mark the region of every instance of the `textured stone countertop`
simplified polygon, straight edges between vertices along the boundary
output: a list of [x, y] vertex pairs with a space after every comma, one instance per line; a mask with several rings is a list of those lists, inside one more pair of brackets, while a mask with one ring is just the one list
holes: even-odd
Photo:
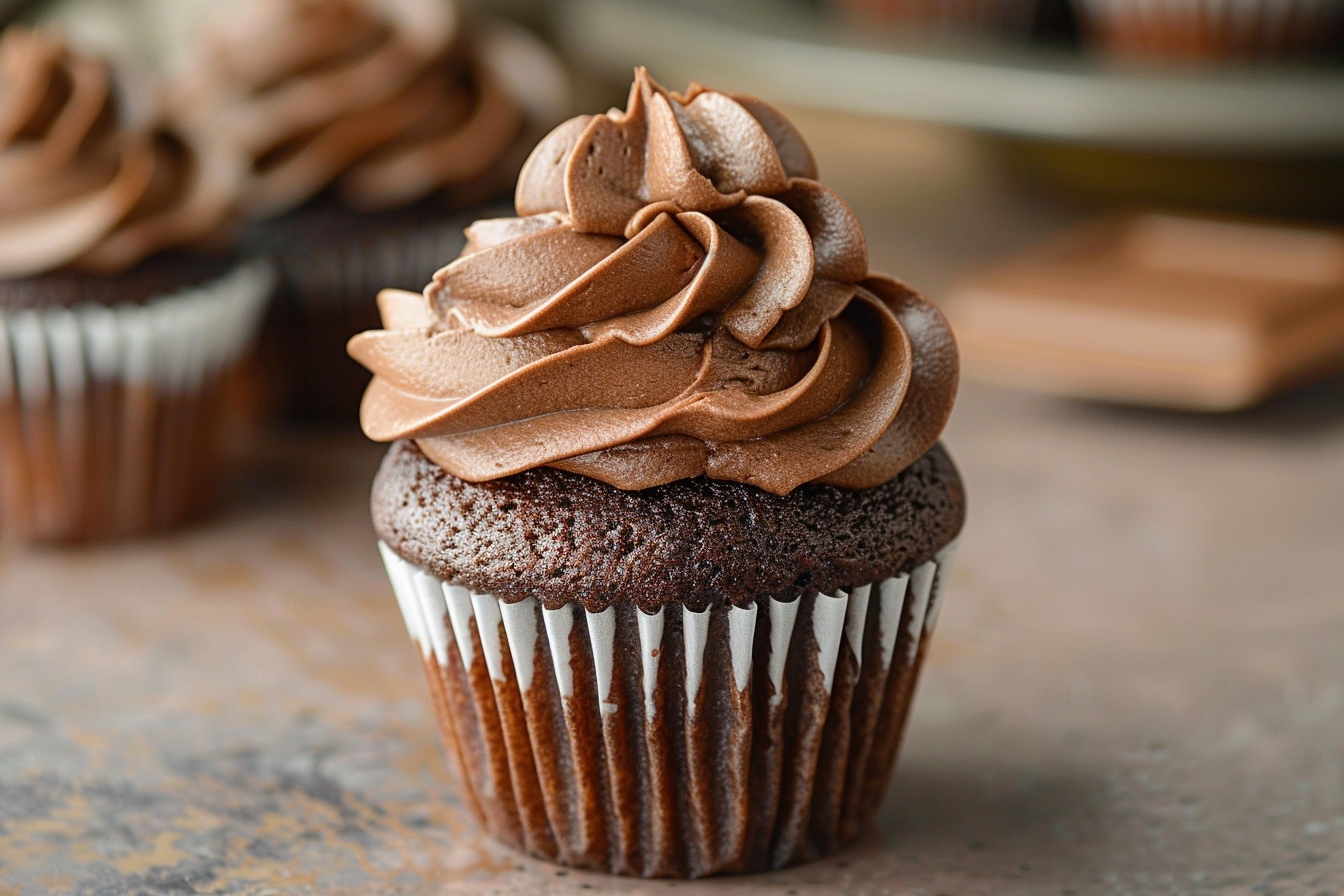
[[[0, 558], [0, 894], [420, 894], [447, 893], [776, 894], [1296, 894], [1334, 896], [1344, 891], [1344, 383], [1334, 382], [1252, 413], [1217, 419], [1109, 409], [966, 386], [945, 439], [969, 484], [970, 517], [895, 781], [875, 830], [855, 847], [815, 865], [759, 877], [679, 884], [611, 879], [525, 860], [486, 840], [465, 814], [441, 756], [418, 664], [379, 564], [366, 509], [367, 488], [381, 450], [354, 437], [276, 436], [235, 476], [226, 513], [209, 526], [151, 541], [65, 553], [6, 548]], [[880, 265], [938, 289], [955, 268], [1049, 228], [1052, 210], [978, 214], [982, 206], [930, 176], [910, 179], [907, 212], [859, 208], [889, 238], [874, 245]]]
[[441, 758], [418, 665], [379, 566], [363, 501], [379, 451], [352, 438], [278, 440], [240, 482], [228, 515], [209, 527], [140, 544], [67, 553], [9, 550], [0, 561], [0, 894], [333, 893], [831, 893], [988, 894], [1231, 893], [1338, 894], [1344, 878], [1344, 389], [1320, 389], [1254, 415], [1218, 421], [1113, 411], [967, 387], [947, 439], [967, 478], [973, 509], [894, 786], [875, 832], [858, 846], [816, 865], [763, 877], [683, 885], [610, 880], [520, 859], [484, 839], [465, 815]]

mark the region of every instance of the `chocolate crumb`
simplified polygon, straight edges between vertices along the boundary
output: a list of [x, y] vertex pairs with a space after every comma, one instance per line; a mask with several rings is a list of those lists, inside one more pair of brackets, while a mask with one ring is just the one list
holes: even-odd
[[947, 452], [939, 444], [888, 483], [861, 491], [806, 484], [783, 498], [746, 484], [696, 477], [641, 491], [625, 491], [584, 476], [544, 467], [493, 481], [470, 483], [454, 477], [426, 458], [412, 441], [399, 441], [390, 448], [373, 485], [372, 510], [377, 535], [396, 553], [443, 580], [511, 602], [533, 596], [550, 608], [577, 601], [593, 612], [623, 602], [651, 610], [676, 601], [696, 610], [719, 604], [746, 605], [763, 597], [784, 600], [875, 582], [909, 570], [930, 559], [960, 532], [966, 511], [962, 482]]

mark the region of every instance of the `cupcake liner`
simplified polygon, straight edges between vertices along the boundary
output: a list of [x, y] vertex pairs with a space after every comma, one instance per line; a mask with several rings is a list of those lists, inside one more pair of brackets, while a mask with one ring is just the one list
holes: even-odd
[[445, 746], [460, 774], [465, 801], [494, 836], [521, 850], [560, 863], [629, 875], [683, 877], [773, 869], [828, 853], [856, 837], [876, 810], [891, 773], [956, 542], [913, 571], [883, 581], [785, 602], [766, 598], [746, 608], [717, 606], [698, 613], [674, 604], [651, 614], [625, 603], [594, 613], [572, 603], [550, 608], [534, 597], [511, 603], [441, 581], [379, 544], [408, 631], [419, 648]]
[[1272, 58], [1312, 54], [1329, 48], [1338, 37], [1344, 4], [1337, 0], [1080, 0], [1080, 11], [1086, 31], [1098, 44], [1117, 54], [1179, 59]]
[[35, 540], [68, 540], [136, 534], [184, 521], [206, 510], [213, 490], [217, 447], [214, 434], [222, 378], [252, 343], [273, 278], [269, 264], [252, 262], [211, 283], [139, 304], [0, 311], [0, 529]]

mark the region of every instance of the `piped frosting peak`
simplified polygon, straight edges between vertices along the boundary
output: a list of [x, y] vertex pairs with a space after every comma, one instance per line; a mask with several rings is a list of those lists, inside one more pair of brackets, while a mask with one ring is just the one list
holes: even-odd
[[940, 313], [908, 285], [868, 271], [867, 247], [857, 219], [842, 199], [816, 181], [816, 163], [801, 136], [780, 112], [760, 100], [693, 86], [683, 95], [664, 90], [640, 69], [626, 111], [574, 118], [558, 127], [535, 148], [518, 181], [515, 218], [477, 222], [461, 257], [441, 270], [422, 295], [387, 290], [379, 299], [386, 329], [356, 336], [350, 354], [376, 373], [361, 410], [365, 432], [375, 440], [415, 439], [427, 456], [461, 479], [483, 481], [545, 465], [587, 475], [623, 489], [639, 489], [698, 475], [749, 483], [782, 495], [809, 481], [863, 489], [888, 481], [933, 445], [947, 420], [957, 385], [956, 346]]

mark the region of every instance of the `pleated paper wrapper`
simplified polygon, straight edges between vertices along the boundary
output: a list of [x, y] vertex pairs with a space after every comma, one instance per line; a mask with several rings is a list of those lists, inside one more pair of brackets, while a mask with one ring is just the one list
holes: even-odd
[[409, 633], [418, 646], [446, 748], [460, 775], [464, 800], [491, 834], [521, 851], [567, 865], [647, 877], [687, 877], [778, 868], [824, 855], [856, 838], [877, 809], [891, 774], [955, 544], [911, 572], [851, 589], [782, 601], [767, 599], [746, 607], [715, 606], [698, 613], [674, 604], [651, 614], [624, 603], [594, 613], [573, 602], [550, 610], [534, 597], [511, 603], [442, 582], [379, 543]]
[[209, 509], [217, 481], [219, 405], [222, 379], [252, 345], [274, 279], [270, 264], [250, 261], [214, 282], [146, 302], [0, 311], [0, 531], [32, 540], [68, 541], [138, 534], [195, 518]]

